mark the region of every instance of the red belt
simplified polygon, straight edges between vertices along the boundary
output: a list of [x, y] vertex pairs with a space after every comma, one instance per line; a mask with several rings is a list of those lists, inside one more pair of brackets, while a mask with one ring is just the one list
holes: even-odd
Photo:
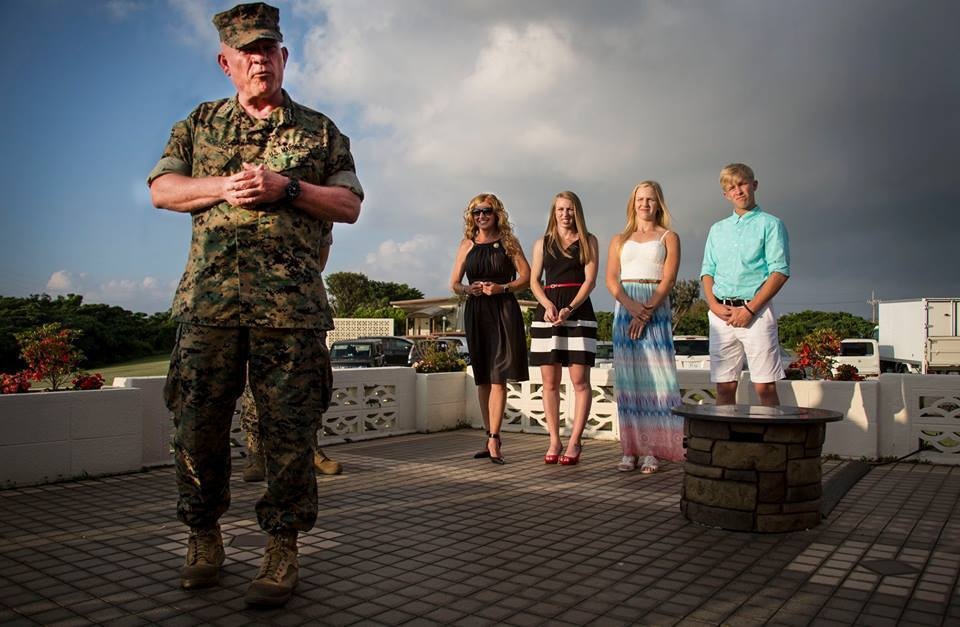
[[555, 289], [565, 287], [578, 287], [582, 286], [582, 283], [557, 283], [553, 284], [547, 285], [543, 289]]

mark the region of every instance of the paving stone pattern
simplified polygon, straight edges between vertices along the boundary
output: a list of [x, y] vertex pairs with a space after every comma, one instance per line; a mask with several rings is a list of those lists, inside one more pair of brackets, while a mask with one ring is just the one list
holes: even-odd
[[[367, 441], [327, 448], [327, 453], [345, 464], [344, 475], [318, 479], [322, 506], [316, 529], [301, 538], [301, 583], [285, 609], [265, 611], [246, 610], [241, 597], [261, 558], [252, 508], [261, 486], [240, 482], [240, 464], [234, 470], [233, 505], [222, 521], [228, 554], [220, 587], [189, 593], [178, 588], [178, 572], [185, 551], [186, 531], [175, 519], [173, 471], [169, 467], [131, 475], [0, 491], [0, 624], [213, 625], [269, 624], [368, 625], [871, 625], [960, 625], [960, 468], [902, 463], [877, 467], [852, 488], [824, 522], [813, 530], [784, 534], [756, 534], [701, 527], [683, 518], [679, 508], [682, 468], [666, 462], [655, 475], [616, 472], [620, 446], [614, 442], [587, 441], [580, 466], [544, 466], [545, 436], [504, 433], [505, 467], [471, 457], [484, 443], [482, 432], [465, 430]], [[844, 463], [828, 460], [823, 466], [825, 480]], [[897, 574], [885, 575], [863, 565], [881, 566]]]

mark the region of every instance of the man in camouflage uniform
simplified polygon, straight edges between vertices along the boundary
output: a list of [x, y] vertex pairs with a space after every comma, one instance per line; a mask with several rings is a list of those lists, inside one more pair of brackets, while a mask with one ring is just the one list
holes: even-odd
[[218, 520], [229, 506], [229, 432], [236, 400], [242, 393], [248, 370], [253, 393], [261, 410], [260, 433], [265, 451], [267, 488], [255, 507], [260, 526], [270, 535], [263, 562], [244, 599], [251, 605], [281, 605], [289, 599], [298, 577], [297, 533], [311, 529], [317, 516], [317, 492], [312, 456], [318, 416], [328, 404], [333, 379], [323, 336], [333, 325], [316, 253], [329, 239], [333, 222], [356, 222], [363, 196], [347, 139], [326, 116], [293, 102], [281, 86], [288, 50], [280, 46], [279, 10], [262, 3], [239, 5], [213, 17], [221, 42], [218, 64], [237, 90], [235, 97], [201, 104], [186, 119], [175, 124], [164, 152], [148, 179], [155, 206], [192, 215], [192, 238], [187, 265], [174, 299], [173, 314], [180, 326], [164, 393], [176, 425], [174, 441], [179, 496], [177, 517], [190, 527], [186, 562], [180, 574], [184, 589], [216, 585], [224, 555]]

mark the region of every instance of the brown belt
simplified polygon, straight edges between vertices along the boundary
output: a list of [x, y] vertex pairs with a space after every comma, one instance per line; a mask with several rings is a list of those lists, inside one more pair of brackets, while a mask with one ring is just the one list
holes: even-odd
[[544, 286], [544, 289], [554, 289], [566, 287], [581, 287], [583, 283], [555, 283]]
[[621, 283], [629, 283], [650, 284], [658, 284], [662, 281], [659, 279], [621, 279]]

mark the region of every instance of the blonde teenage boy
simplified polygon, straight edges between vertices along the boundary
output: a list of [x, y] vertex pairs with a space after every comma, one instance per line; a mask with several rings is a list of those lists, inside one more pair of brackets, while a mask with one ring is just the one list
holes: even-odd
[[751, 167], [735, 162], [721, 169], [720, 184], [724, 196], [733, 206], [733, 214], [713, 225], [707, 237], [701, 271], [702, 288], [709, 308], [711, 379], [717, 386], [717, 405], [734, 404], [740, 372], [745, 358], [756, 391], [763, 405], [774, 406], [779, 404], [775, 381], [783, 377], [776, 317], [770, 302], [789, 278], [789, 245], [787, 232], [781, 220], [761, 210], [754, 197], [758, 185]]

